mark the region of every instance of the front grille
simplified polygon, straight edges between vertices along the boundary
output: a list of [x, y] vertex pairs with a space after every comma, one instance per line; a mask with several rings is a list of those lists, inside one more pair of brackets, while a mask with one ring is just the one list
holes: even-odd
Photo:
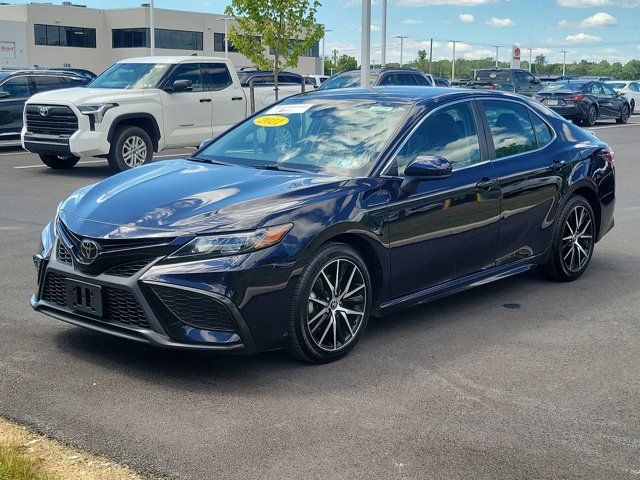
[[169, 310], [179, 319], [183, 322], [196, 328], [210, 330], [235, 332], [236, 328], [235, 323], [229, 311], [224, 304], [208, 296], [185, 290], [168, 287], [153, 285], [152, 288], [155, 293]]
[[64, 276], [51, 272], [46, 275], [46, 279], [44, 284], [42, 298], [47, 301], [63, 306], [66, 306], [66, 289]]
[[130, 262], [115, 266], [107, 270], [105, 274], [116, 276], [124, 277], [128, 277], [134, 275], [148, 265], [151, 261], [151, 259], [147, 259], [131, 262]]
[[[56, 135], [66, 135], [70, 136], [78, 130], [78, 119], [74, 112], [67, 106], [53, 105], [36, 105], [28, 104], [25, 110], [27, 131], [33, 134]], [[47, 115], [41, 115], [41, 107], [47, 111]]]
[[62, 263], [70, 265], [72, 264], [72, 254], [60, 239], [57, 243], [57, 259]]
[[[130, 326], [149, 328], [148, 321], [144, 312], [136, 300], [132, 293], [117, 288], [109, 287], [102, 287], [103, 311], [103, 316], [102, 320], [110, 322], [115, 322]], [[67, 303], [66, 298], [66, 292], [65, 277], [59, 274], [52, 272], [48, 272], [45, 281], [43, 289], [42, 299], [55, 304], [66, 307]]]
[[131, 326], [142, 327], [148, 328], [149, 326], [145, 313], [137, 302], [133, 294], [127, 291], [113, 288], [105, 287], [102, 292], [103, 294], [103, 305], [105, 318]]

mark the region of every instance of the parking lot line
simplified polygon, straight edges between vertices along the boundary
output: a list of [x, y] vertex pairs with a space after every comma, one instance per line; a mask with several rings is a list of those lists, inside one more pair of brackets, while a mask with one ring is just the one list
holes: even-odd
[[12, 152], [4, 153], [0, 153], [0, 156], [10, 156], [19, 155], [23, 155], [32, 154], [29, 152], [23, 151], [19, 151], [17, 152]]
[[[179, 158], [184, 157], [189, 155], [189, 153], [179, 153], [175, 154], [158, 155], [154, 156], [153, 159], [166, 158]], [[45, 168], [47, 166], [43, 164], [36, 165], [32, 165], [18, 166], [12, 168], [16, 169]], [[92, 160], [82, 161], [78, 162], [78, 165], [85, 164], [91, 164], [105, 162], [107, 161], [103, 159], [98, 160]], [[30, 152], [20, 152], [16, 154], [26, 154]], [[0, 154], [3, 155], [9, 155], [7, 154]]]
[[[43, 164], [39, 164], [41, 165], [32, 165], [20, 166], [12, 167], [15, 169], [19, 169], [40, 168], [46, 168], [47, 166]], [[77, 163], [79, 164], [89, 164], [105, 162], [105, 160], [91, 160], [89, 161], [81, 161]]]
[[628, 124], [618, 125], [620, 124], [613, 125], [609, 125], [597, 127], [594, 127], [587, 129], [592, 131], [597, 130], [615, 128], [620, 128], [636, 126], [640, 126], [640, 123], [626, 123]]

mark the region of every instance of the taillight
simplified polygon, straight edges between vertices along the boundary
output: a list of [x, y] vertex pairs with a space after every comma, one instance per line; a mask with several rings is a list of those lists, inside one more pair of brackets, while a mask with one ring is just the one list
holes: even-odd
[[533, 98], [538, 101], [541, 102], [542, 102], [543, 98], [539, 96], [535, 95], [534, 94]]
[[615, 161], [614, 159], [615, 155], [613, 150], [611, 147], [607, 147], [602, 150], [602, 156], [603, 158], [611, 168], [613, 170], [615, 170]]
[[584, 96], [580, 95], [576, 95], [576, 96], [566, 99], [570, 101], [580, 102], [584, 100], [585, 98]]
[[489, 86], [489, 90], [495, 90], [496, 86], [495, 88], [495, 84], [494, 86], [493, 84]]

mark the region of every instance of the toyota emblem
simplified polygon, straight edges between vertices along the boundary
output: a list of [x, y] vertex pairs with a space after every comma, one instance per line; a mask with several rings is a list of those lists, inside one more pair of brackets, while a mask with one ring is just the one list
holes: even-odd
[[38, 110], [40, 115], [44, 117], [48, 116], [49, 114], [49, 108], [45, 106], [40, 106]]
[[84, 239], [80, 245], [80, 252], [83, 258], [89, 261], [93, 261], [97, 256], [99, 252], [100, 248], [98, 244], [92, 240]]

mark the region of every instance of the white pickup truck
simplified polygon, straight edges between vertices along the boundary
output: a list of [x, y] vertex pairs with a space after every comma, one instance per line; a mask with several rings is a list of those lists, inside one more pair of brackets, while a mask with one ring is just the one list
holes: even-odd
[[[44, 164], [52, 168], [72, 168], [82, 156], [106, 157], [113, 171], [122, 171], [150, 162], [154, 152], [169, 148], [199, 145], [204, 140], [216, 136], [250, 115], [249, 89], [243, 88], [230, 61], [223, 58], [189, 56], [169, 57], [160, 56], [127, 59], [114, 64], [86, 87], [52, 91], [34, 95], [26, 102], [21, 137], [23, 148], [39, 155]], [[257, 86], [255, 94], [255, 109], [260, 110], [275, 101], [274, 86]], [[280, 86], [279, 97], [283, 98], [301, 92], [301, 85]]]

